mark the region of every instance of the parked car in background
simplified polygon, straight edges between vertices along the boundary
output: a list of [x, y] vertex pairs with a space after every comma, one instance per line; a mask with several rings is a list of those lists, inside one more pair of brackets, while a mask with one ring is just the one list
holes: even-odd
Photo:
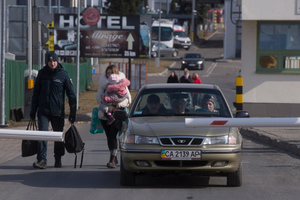
[[[115, 111], [114, 117], [125, 122], [120, 137], [120, 150], [121, 154], [120, 173], [120, 181], [121, 185], [130, 186], [135, 185], [135, 179], [136, 175], [154, 175], [158, 176], [188, 174], [201, 176], [205, 183], [209, 183], [210, 176], [220, 176], [227, 177], [227, 186], [242, 186], [242, 167], [241, 163], [242, 137], [239, 131], [238, 127], [200, 127], [186, 128], [186, 118], [199, 119], [216, 117], [221, 120], [234, 117], [227, 102], [219, 87], [215, 85], [203, 84], [150, 84], [142, 87], [139, 91], [134, 101], [128, 114], [124, 111]], [[214, 108], [205, 106], [210, 101], [214, 102]], [[249, 117], [237, 111], [236, 117]]]
[[[163, 56], [169, 56], [176, 57], [178, 54], [178, 49], [166, 46], [165, 44], [161, 43], [160, 44], [160, 55]], [[158, 57], [158, 43], [152, 43], [151, 53], [152, 57]]]
[[198, 69], [203, 70], [204, 68], [204, 57], [199, 53], [186, 53], [181, 59], [181, 68], [182, 70], [186, 68], [189, 69]]
[[190, 50], [189, 49], [191, 45], [192, 44], [190, 39], [185, 32], [181, 31], [175, 31], [173, 32], [174, 36], [174, 47], [183, 48], [186, 50]]

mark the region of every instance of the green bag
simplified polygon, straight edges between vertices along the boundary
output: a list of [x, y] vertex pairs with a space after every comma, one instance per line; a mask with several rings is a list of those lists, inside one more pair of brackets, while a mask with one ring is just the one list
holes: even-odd
[[92, 112], [91, 124], [90, 129], [90, 133], [92, 134], [103, 133], [104, 131], [104, 129], [101, 123], [101, 121], [102, 120], [98, 119], [98, 107], [95, 107]]

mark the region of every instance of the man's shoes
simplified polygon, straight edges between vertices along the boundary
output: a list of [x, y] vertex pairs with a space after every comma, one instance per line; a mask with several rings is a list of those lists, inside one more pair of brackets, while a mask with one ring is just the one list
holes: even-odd
[[107, 164], [107, 168], [116, 168], [116, 165], [118, 161], [117, 160], [117, 156], [115, 156], [111, 155], [110, 158], [110, 160]]
[[62, 167], [61, 158], [55, 158], [55, 162], [54, 167], [57, 168], [61, 168]]
[[42, 169], [46, 169], [47, 165], [45, 161], [43, 160], [39, 160], [41, 161], [34, 162], [33, 165], [34, 168]]

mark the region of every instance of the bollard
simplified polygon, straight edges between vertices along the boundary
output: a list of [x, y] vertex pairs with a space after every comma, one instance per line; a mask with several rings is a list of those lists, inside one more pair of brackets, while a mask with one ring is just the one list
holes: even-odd
[[237, 77], [236, 78], [236, 101], [235, 106], [237, 111], [239, 111], [243, 110], [243, 77], [239, 76]]

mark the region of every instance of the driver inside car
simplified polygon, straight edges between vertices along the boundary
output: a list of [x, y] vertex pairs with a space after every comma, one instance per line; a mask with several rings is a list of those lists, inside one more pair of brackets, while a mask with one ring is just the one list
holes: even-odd
[[160, 99], [158, 95], [152, 94], [150, 95], [149, 95], [147, 99], [147, 103], [145, 107], [142, 110], [142, 114], [165, 114], [167, 113], [167, 109], [160, 103]]

